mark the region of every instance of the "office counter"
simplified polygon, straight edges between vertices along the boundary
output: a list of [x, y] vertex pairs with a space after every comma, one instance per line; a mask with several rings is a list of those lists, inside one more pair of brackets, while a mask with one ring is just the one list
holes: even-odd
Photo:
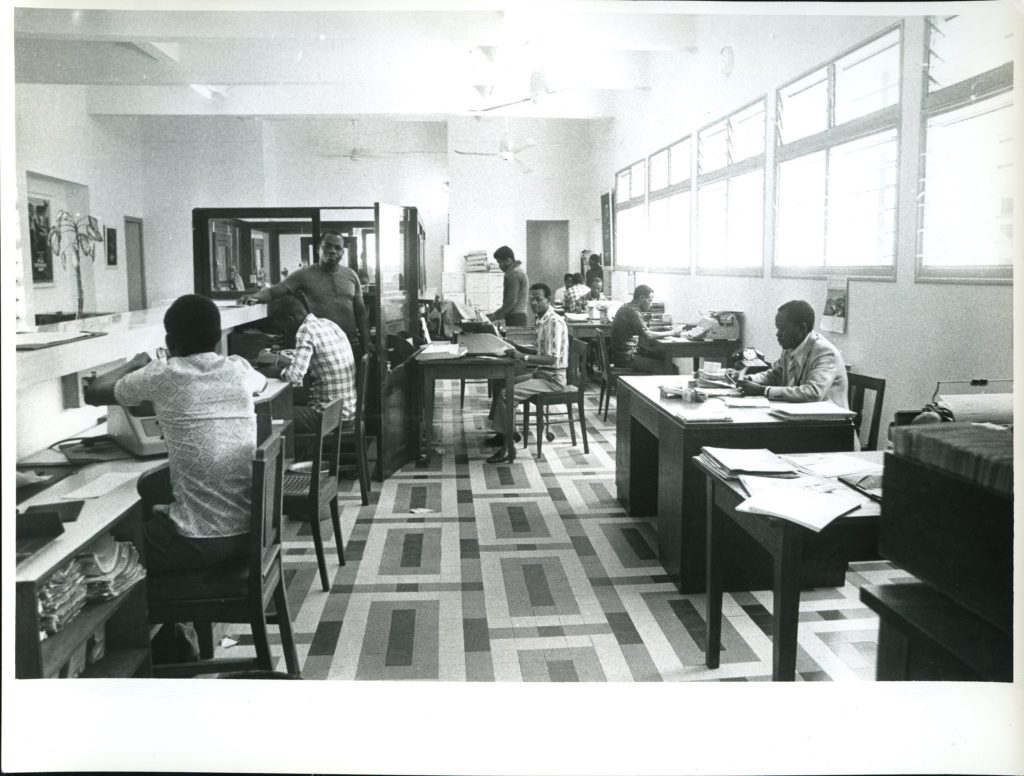
[[[656, 516], [659, 560], [683, 593], [705, 591], [705, 480], [692, 462], [703, 446], [750, 448], [767, 448], [777, 453], [851, 451], [855, 442], [851, 421], [796, 422], [780, 420], [759, 409], [732, 409], [733, 422], [685, 424], [674, 413], [687, 404], [679, 399], [661, 399], [658, 388], [673, 377], [629, 375], [617, 378], [617, 414], [616, 481], [617, 498], [631, 516]], [[727, 560], [721, 575], [725, 591], [769, 589], [772, 585], [770, 557], [739, 529], [726, 525], [722, 531]], [[845, 565], [827, 564], [807, 570], [806, 584], [835, 587], [843, 584]]]

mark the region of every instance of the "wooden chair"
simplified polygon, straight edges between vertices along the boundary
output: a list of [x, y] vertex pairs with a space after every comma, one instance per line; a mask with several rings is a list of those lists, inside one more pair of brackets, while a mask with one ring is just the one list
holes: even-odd
[[882, 412], [886, 381], [881, 378], [876, 378], [849, 372], [847, 376], [848, 380], [848, 398], [849, 408], [857, 413], [854, 420], [855, 432], [859, 438], [865, 401], [865, 391], [875, 391], [872, 414], [867, 443], [861, 447], [863, 451], [877, 450], [878, 436]]
[[616, 367], [612, 365], [606, 340], [603, 335], [597, 338], [601, 373], [598, 412], [600, 413], [603, 405], [604, 418], [606, 422], [610, 404], [610, 398], [615, 386], [617, 376], [637, 373], [628, 367]]
[[312, 457], [308, 468], [300, 471], [285, 471], [283, 483], [283, 509], [285, 514], [308, 522], [311, 528], [322, 587], [325, 592], [330, 589], [326, 565], [321, 527], [323, 507], [328, 506], [333, 527], [340, 566], [345, 564], [341, 534], [338, 500], [338, 478], [341, 426], [342, 398], [339, 397], [322, 408], [320, 426], [316, 433], [296, 435], [296, 441], [302, 441], [311, 449]]
[[528, 446], [528, 437], [531, 406], [536, 407], [537, 456], [541, 457], [544, 425], [549, 422], [548, 411], [551, 406], [565, 405], [572, 443], [576, 446], [576, 438], [573, 414], [573, 402], [578, 406], [580, 430], [585, 453], [589, 454], [584, 408], [584, 387], [586, 380], [586, 365], [588, 344], [578, 339], [570, 338], [569, 347], [569, 359], [567, 371], [567, 384], [564, 391], [540, 393], [530, 397], [523, 403], [524, 415], [524, 432], [523, 436], [524, 448]]
[[[369, 505], [370, 478], [365, 417], [365, 407], [368, 389], [369, 367], [369, 356], [364, 354], [357, 365], [357, 400], [354, 420], [351, 425], [341, 424], [339, 441], [342, 450], [339, 461], [339, 471], [355, 471], [360, 484], [361, 502], [364, 506]], [[341, 546], [339, 542], [339, 557], [341, 552]], [[340, 543], [340, 530], [337, 535]], [[352, 453], [346, 452], [351, 448]], [[344, 566], [344, 559], [340, 561]]]
[[[250, 624], [257, 655], [255, 659], [221, 658], [188, 663], [154, 665], [154, 676], [173, 677], [256, 668], [267, 671], [273, 670], [267, 624], [276, 623], [279, 628], [286, 667], [290, 674], [299, 675], [300, 671], [291, 624], [281, 559], [282, 551], [281, 539], [283, 460], [283, 437], [291, 422], [277, 428], [258, 446], [254, 457], [251, 490], [251, 515], [248, 556], [224, 567], [149, 574], [147, 580], [149, 622], [153, 625], [194, 621], [198, 626], [215, 622]], [[272, 598], [274, 613], [267, 612]], [[144, 483], [138, 488], [143, 494]]]

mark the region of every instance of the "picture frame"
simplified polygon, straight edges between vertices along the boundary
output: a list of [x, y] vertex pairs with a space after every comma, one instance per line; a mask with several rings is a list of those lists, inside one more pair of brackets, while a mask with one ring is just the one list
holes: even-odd
[[51, 215], [50, 200], [43, 198], [30, 196], [28, 200], [29, 230], [30, 238], [29, 243], [31, 272], [33, 285], [54, 285], [54, 259], [49, 244], [49, 232], [51, 224]]
[[118, 263], [117, 248], [117, 232], [116, 228], [107, 226], [105, 232], [106, 266], [111, 267], [116, 267]]

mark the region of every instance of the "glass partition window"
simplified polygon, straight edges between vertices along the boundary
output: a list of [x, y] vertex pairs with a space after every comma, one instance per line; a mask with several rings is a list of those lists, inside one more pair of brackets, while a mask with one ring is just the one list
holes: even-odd
[[1013, 100], [1012, 25], [1003, 25], [988, 15], [980, 17], [930, 17], [927, 38], [928, 75], [923, 107], [925, 131], [918, 196], [918, 280], [1012, 282], [1014, 189], [1019, 173], [1015, 167], [1015, 134]]
[[895, 277], [896, 212], [898, 189], [898, 138], [901, 44], [901, 27], [895, 27], [779, 89], [777, 97], [774, 276], [824, 276], [830, 274], [885, 277]]

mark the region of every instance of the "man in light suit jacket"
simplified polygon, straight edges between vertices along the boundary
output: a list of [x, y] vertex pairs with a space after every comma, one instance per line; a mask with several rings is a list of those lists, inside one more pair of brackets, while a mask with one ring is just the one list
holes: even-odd
[[743, 395], [765, 395], [769, 400], [794, 402], [831, 401], [843, 408], [848, 408], [848, 384], [845, 364], [837, 348], [820, 334], [814, 331], [814, 311], [810, 304], [802, 300], [792, 300], [779, 307], [775, 319], [777, 340], [783, 349], [782, 355], [768, 371], [759, 373], [739, 382], [738, 386]]

